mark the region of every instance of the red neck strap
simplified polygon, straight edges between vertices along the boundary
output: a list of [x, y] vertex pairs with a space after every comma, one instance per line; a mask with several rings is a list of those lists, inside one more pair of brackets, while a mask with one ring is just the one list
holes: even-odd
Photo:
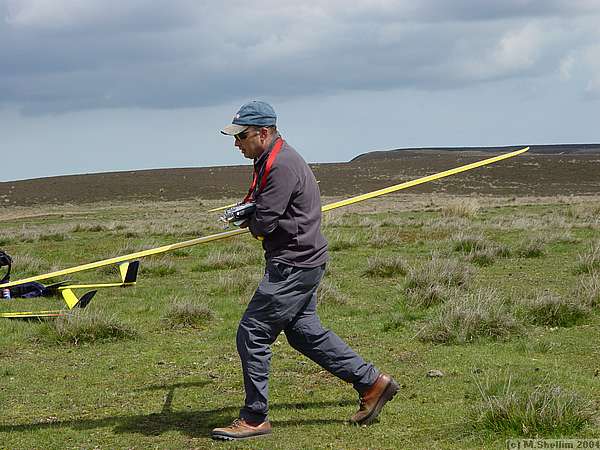
[[244, 199], [242, 203], [253, 201], [256, 195], [263, 190], [266, 185], [268, 176], [274, 162], [284, 143], [283, 139], [279, 137], [271, 150], [266, 162], [264, 171], [260, 177], [260, 186], [256, 189], [258, 181], [259, 175], [256, 169], [254, 171], [253, 180], [248, 193]]

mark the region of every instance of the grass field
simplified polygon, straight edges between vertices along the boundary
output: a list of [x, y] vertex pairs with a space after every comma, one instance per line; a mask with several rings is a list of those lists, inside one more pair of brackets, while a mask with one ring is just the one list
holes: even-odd
[[[87, 309], [64, 320], [0, 322], [0, 447], [5, 448], [345, 448], [505, 448], [505, 440], [514, 437], [600, 437], [600, 201], [597, 197], [517, 199], [427, 197], [395, 196], [326, 214], [323, 227], [331, 247], [331, 260], [320, 293], [320, 319], [367, 359], [394, 376], [403, 388], [382, 412], [379, 422], [367, 427], [353, 427], [346, 422], [358, 405], [355, 391], [291, 349], [282, 335], [275, 344], [270, 388], [272, 436], [231, 445], [212, 441], [209, 436], [211, 428], [230, 423], [243, 401], [242, 375], [235, 347], [236, 325], [262, 273], [261, 246], [247, 235], [143, 260], [137, 287], [100, 291]], [[220, 231], [214, 215], [203, 212], [217, 203], [196, 201], [132, 202], [47, 207], [42, 213], [32, 208], [4, 208], [0, 232], [0, 247], [15, 256], [14, 279]], [[2, 301], [1, 311], [62, 308], [57, 299]], [[114, 281], [118, 272], [106, 269], [80, 275], [76, 281]]]

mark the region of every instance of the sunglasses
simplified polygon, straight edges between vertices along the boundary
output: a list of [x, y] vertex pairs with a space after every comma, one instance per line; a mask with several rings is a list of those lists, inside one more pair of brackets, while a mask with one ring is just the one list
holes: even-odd
[[[244, 132], [239, 133], [234, 136], [236, 140], [240, 141], [244, 140], [249, 137], [251, 132], [247, 131], [242, 131]], [[256, 131], [255, 129], [254, 135], [260, 134], [260, 131]]]

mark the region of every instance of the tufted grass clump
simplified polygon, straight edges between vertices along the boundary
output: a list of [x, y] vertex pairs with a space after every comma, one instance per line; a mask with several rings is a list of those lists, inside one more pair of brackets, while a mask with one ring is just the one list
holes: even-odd
[[245, 250], [240, 247], [233, 247], [226, 250], [221, 250], [215, 251], [206, 256], [201, 262], [192, 266], [191, 270], [194, 272], [205, 272], [215, 270], [234, 269], [240, 267], [256, 264], [258, 264], [260, 260], [260, 256], [254, 252]]
[[35, 275], [39, 274], [41, 272], [48, 270], [50, 266], [47, 261], [42, 258], [26, 253], [15, 254], [12, 258], [13, 260], [12, 266], [13, 270], [13, 279], [17, 276]]
[[99, 224], [86, 224], [78, 223], [72, 227], [71, 232], [75, 233], [82, 232], [103, 232], [108, 231], [111, 229], [105, 225]]
[[473, 218], [481, 208], [477, 200], [469, 198], [470, 199], [451, 200], [446, 204], [442, 206], [441, 210], [442, 216], [446, 217], [450, 217]]
[[40, 237], [40, 232], [36, 229], [22, 229], [18, 235], [18, 240], [25, 243], [31, 243], [39, 241]]
[[524, 300], [521, 306], [523, 310], [522, 313], [526, 321], [535, 325], [555, 327], [568, 327], [576, 324], [590, 315], [590, 309], [583, 299], [574, 297], [570, 297], [566, 298], [550, 292], [541, 292], [534, 297]]
[[554, 348], [554, 343], [547, 341], [533, 339], [526, 337], [517, 343], [516, 348], [518, 351], [524, 354], [537, 353], [545, 354], [551, 352]]
[[15, 237], [14, 236], [4, 235], [2, 236], [0, 236], [0, 247], [5, 246], [11, 244], [15, 241]]
[[456, 259], [450, 259], [442, 258], [436, 255], [432, 255], [431, 259], [421, 266], [409, 268], [408, 276], [406, 288], [421, 287], [425, 287], [434, 284], [440, 284], [450, 286], [467, 286], [471, 281], [474, 274], [471, 266]]
[[327, 236], [328, 244], [328, 249], [333, 252], [344, 250], [352, 249], [357, 247], [361, 245], [359, 238], [354, 234], [350, 235], [340, 232], [331, 233]]
[[369, 277], [389, 278], [397, 275], [404, 276], [408, 270], [408, 264], [404, 258], [397, 256], [382, 256], [379, 255], [367, 258], [367, 269], [362, 273]]
[[474, 251], [480, 251], [491, 247], [492, 243], [483, 236], [479, 234], [469, 234], [464, 232], [460, 232], [452, 237], [450, 241], [451, 241], [452, 249], [457, 252], [470, 253]]
[[475, 265], [483, 267], [490, 266], [495, 262], [496, 256], [492, 249], [486, 249], [484, 250], [478, 250], [470, 252], [466, 257], [467, 261]]
[[409, 288], [405, 288], [405, 294], [407, 303], [414, 307], [423, 308], [428, 308], [446, 302], [457, 295], [458, 290], [455, 288], [434, 283], [426, 286]]
[[550, 233], [546, 238], [546, 243], [559, 244], [576, 244], [582, 241], [571, 233], [573, 232], [569, 231], [570, 230], [565, 230], [561, 232]]
[[44, 323], [38, 332], [37, 339], [54, 344], [70, 344], [75, 345], [135, 338], [138, 334], [131, 326], [117, 319], [116, 316], [110, 315], [98, 310], [92, 311], [80, 311], [56, 318], [55, 320]]
[[589, 276], [580, 278], [573, 293], [574, 297], [584, 302], [588, 307], [600, 307], [600, 274], [594, 273]]
[[220, 251], [214, 251], [208, 255], [199, 263], [193, 265], [191, 269], [192, 272], [205, 272], [213, 270], [231, 269], [245, 265], [238, 255], [231, 253]]
[[421, 307], [426, 307], [445, 302], [447, 299], [452, 297], [459, 288], [467, 288], [474, 276], [474, 272], [471, 265], [456, 259], [448, 259], [442, 258], [433, 254], [431, 260], [420, 266], [409, 268], [403, 289], [410, 304]]
[[545, 241], [537, 236], [532, 238], [527, 238], [520, 242], [517, 248], [516, 253], [519, 257], [524, 258], [537, 258], [545, 256]]
[[174, 263], [170, 260], [166, 258], [162, 258], [158, 259], [146, 258], [140, 265], [140, 274], [152, 276], [157, 277], [163, 277], [172, 275], [176, 273], [177, 269]]
[[233, 269], [239, 267], [245, 266], [249, 264], [249, 258], [245, 255], [241, 253], [226, 251], [228, 250], [220, 250], [209, 253], [201, 263], [194, 267], [203, 267], [207, 270], [212, 270]]
[[496, 433], [503, 433], [512, 436], [535, 437], [542, 436], [546, 438], [555, 437], [572, 436], [588, 425], [594, 422], [597, 416], [597, 412], [592, 402], [582, 397], [577, 393], [564, 390], [559, 386], [544, 384], [529, 390], [519, 390], [513, 389], [509, 380], [500, 393], [488, 392], [484, 387], [479, 386], [482, 402], [473, 412], [473, 427], [479, 430], [487, 430]]
[[511, 249], [507, 246], [493, 242], [478, 234], [473, 235], [462, 232], [451, 238], [451, 243], [452, 249], [456, 252], [461, 252], [466, 254], [466, 260], [471, 263], [480, 266], [488, 266], [493, 264], [498, 257], [505, 258], [511, 256]]
[[240, 240], [236, 240], [231, 243], [228, 243], [226, 250], [231, 253], [237, 254], [244, 255], [254, 260], [261, 261], [263, 260], [263, 253], [261, 245], [257, 241], [253, 241], [249, 242]]
[[330, 212], [327, 214], [323, 215], [322, 221], [322, 225], [324, 229], [333, 228], [340, 228], [354, 226], [356, 225], [356, 220], [349, 214], [340, 210], [335, 210]]
[[422, 319], [424, 315], [423, 311], [416, 310], [409, 307], [405, 305], [401, 305], [399, 310], [390, 315], [388, 319], [384, 323], [382, 328], [384, 332], [387, 332], [399, 329], [404, 328], [414, 321]]
[[41, 241], [45, 241], [60, 242], [70, 239], [69, 235], [67, 233], [63, 232], [50, 232], [48, 233], [44, 233], [40, 234], [38, 239]]
[[211, 290], [211, 294], [230, 294], [242, 296], [248, 300], [258, 285], [262, 276], [260, 272], [241, 269], [230, 272], [219, 273]]
[[[160, 242], [152, 240], [145, 240], [141, 242], [133, 240], [129, 240], [115, 250], [105, 254], [103, 257], [99, 257], [99, 259], [107, 259], [112, 258], [116, 255], [126, 255], [162, 246]], [[159, 257], [154, 257], [142, 258], [140, 265], [140, 274], [145, 270], [149, 270], [145, 273], [150, 274], [158, 264], [157, 261], [168, 260], [166, 256]], [[105, 275], [109, 275], [113, 276], [119, 274], [119, 270], [117, 265], [111, 265], [98, 268], [99, 272]]]
[[578, 259], [575, 271], [576, 274], [587, 274], [595, 272], [600, 271], [600, 241], [594, 243], [589, 247], [587, 251], [578, 255]]
[[381, 231], [372, 235], [368, 240], [368, 245], [374, 248], [380, 249], [385, 248], [395, 247], [403, 243], [402, 235], [396, 231]]
[[506, 302], [499, 298], [495, 291], [485, 290], [469, 293], [461, 293], [452, 298], [442, 305], [436, 316], [418, 333], [420, 341], [442, 344], [462, 344], [471, 342], [481, 338], [489, 338], [495, 340], [505, 339], [521, 331], [521, 325], [510, 310]]
[[320, 284], [317, 291], [317, 300], [320, 304], [324, 304], [343, 305], [348, 303], [349, 297], [341, 291], [338, 286], [327, 280], [323, 280]]
[[214, 318], [214, 314], [210, 308], [205, 304], [188, 298], [173, 297], [170, 302], [169, 306], [163, 318], [164, 323], [171, 328], [198, 328], [207, 324]]

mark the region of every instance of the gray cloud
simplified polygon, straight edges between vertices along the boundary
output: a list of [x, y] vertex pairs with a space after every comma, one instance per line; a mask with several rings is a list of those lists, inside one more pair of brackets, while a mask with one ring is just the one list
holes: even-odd
[[177, 108], [215, 105], [250, 96], [288, 97], [358, 90], [416, 89], [429, 90], [450, 89], [513, 78], [530, 78], [565, 73], [565, 61], [571, 57], [570, 72], [578, 71], [582, 92], [594, 97], [600, 89], [594, 48], [600, 40], [596, 25], [600, 9], [597, 0], [499, 0], [480, 2], [475, 0], [367, 1], [266, 1], [251, 4], [237, 0], [218, 5], [207, 1], [177, 0], [146, 1], [6, 0], [0, 3], [0, 13], [5, 18], [0, 24], [0, 105], [17, 105], [24, 113], [37, 114], [90, 109], [138, 107], [145, 108]]

